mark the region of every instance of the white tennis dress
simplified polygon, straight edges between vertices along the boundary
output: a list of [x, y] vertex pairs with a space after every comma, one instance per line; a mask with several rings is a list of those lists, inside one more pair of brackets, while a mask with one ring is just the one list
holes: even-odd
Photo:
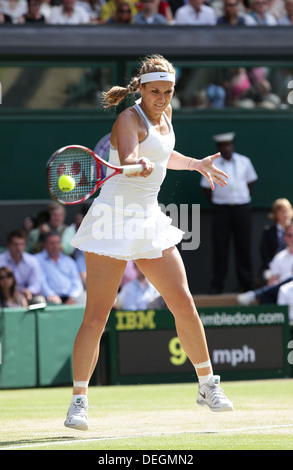
[[[109, 179], [102, 187], [99, 195], [94, 201], [72, 241], [72, 245], [83, 251], [92, 252], [114, 258], [125, 260], [145, 258], [158, 258], [162, 256], [162, 251], [181, 242], [184, 232], [171, 224], [172, 220], [163, 213], [158, 203], [158, 194], [162, 183], [166, 175], [167, 163], [175, 144], [175, 139], [172, 124], [164, 112], [164, 116], [170, 131], [165, 135], [161, 135], [148, 119], [140, 106], [137, 104], [133, 106], [147, 127], [147, 137], [139, 145], [138, 158], [146, 157], [156, 165], [153, 171], [147, 178], [137, 177], [128, 177], [122, 174]], [[116, 165], [120, 165], [118, 150], [110, 146], [109, 162]]]

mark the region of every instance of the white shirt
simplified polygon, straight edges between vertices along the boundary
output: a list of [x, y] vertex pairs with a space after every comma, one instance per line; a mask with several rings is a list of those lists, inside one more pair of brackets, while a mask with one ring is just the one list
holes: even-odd
[[56, 294], [61, 297], [65, 296], [77, 298], [83, 293], [83, 287], [76, 263], [70, 256], [59, 253], [57, 261], [54, 261], [48, 254], [46, 250], [43, 251], [33, 255], [38, 260], [41, 270], [41, 292], [46, 298], [52, 295]]
[[281, 282], [293, 276], [293, 254], [290, 253], [288, 248], [287, 248], [278, 253], [274, 257], [270, 263], [269, 266], [272, 275], [277, 275], [279, 278], [279, 282]]
[[49, 19], [49, 24], [58, 24], [62, 25], [69, 24], [67, 25], [87, 24], [90, 22], [90, 18], [89, 14], [85, 10], [85, 9], [80, 6], [76, 5], [74, 7], [73, 12], [70, 16], [64, 12], [63, 5], [57, 6], [52, 8], [52, 12]]
[[266, 13], [263, 18], [256, 14], [257, 13], [251, 13], [253, 14], [249, 14], [245, 15], [245, 24], [248, 26], [264, 25], [271, 26], [275, 26], [279, 23], [278, 22], [275, 17], [271, 14], [270, 13]]
[[137, 310], [141, 309], [146, 310], [149, 303], [159, 296], [158, 292], [152, 284], [146, 279], [144, 284], [137, 279], [129, 282], [123, 287], [118, 295], [118, 305], [120, 309], [127, 310]]
[[17, 22], [17, 20], [25, 14], [27, 13], [27, 4], [26, 0], [16, 0], [15, 2], [11, 3], [7, 0], [0, 0], [0, 12], [6, 14], [11, 17], [12, 21], [13, 22]]
[[277, 300], [277, 304], [280, 305], [288, 305], [289, 309], [289, 320], [293, 322], [293, 281], [289, 281], [291, 282], [284, 284], [279, 288]]
[[216, 25], [217, 21], [216, 15], [214, 9], [206, 5], [202, 5], [198, 13], [192, 6], [188, 4], [181, 7], [176, 11], [175, 16], [175, 20], [176, 24], [181, 25]]
[[[237, 205], [250, 203], [251, 199], [248, 184], [256, 181], [258, 177], [252, 164], [249, 158], [234, 151], [230, 160], [226, 160], [221, 156], [215, 161], [215, 165], [229, 175], [228, 185], [223, 188], [216, 184], [214, 191], [212, 191], [211, 202], [214, 204], [237, 204]], [[210, 184], [205, 177], [201, 177], [200, 186], [204, 188], [210, 188]]]

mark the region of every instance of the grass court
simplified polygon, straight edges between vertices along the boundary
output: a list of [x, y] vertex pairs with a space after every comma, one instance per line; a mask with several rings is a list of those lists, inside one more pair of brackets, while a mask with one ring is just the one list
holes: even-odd
[[222, 383], [225, 393], [234, 403], [235, 412], [215, 413], [196, 405], [197, 384], [186, 383], [178, 384], [115, 386], [89, 387], [89, 418], [90, 430], [86, 432], [70, 430], [63, 425], [71, 397], [71, 387], [6, 390], [0, 390], [1, 413], [0, 450], [102, 450], [113, 451], [156, 450], [160, 451], [213, 450], [293, 450], [293, 380], [289, 379], [275, 380], [231, 382]]

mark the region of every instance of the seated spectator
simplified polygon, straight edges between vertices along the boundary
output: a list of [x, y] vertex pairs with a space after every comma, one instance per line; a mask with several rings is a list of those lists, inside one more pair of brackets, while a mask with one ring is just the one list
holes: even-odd
[[38, 262], [33, 255], [25, 252], [26, 244], [26, 234], [21, 230], [14, 230], [9, 233], [7, 239], [7, 250], [0, 255], [0, 267], [5, 267], [9, 268], [13, 271], [19, 291], [25, 296], [27, 302], [31, 302], [34, 296], [38, 295], [41, 291], [40, 276], [40, 270]]
[[75, 251], [81, 251], [72, 246], [71, 241], [78, 229], [91, 204], [91, 203], [86, 202], [80, 206], [80, 212], [76, 213], [74, 218], [74, 222], [70, 225], [65, 227], [65, 228], [61, 233], [61, 240], [63, 253], [72, 256], [75, 260]]
[[268, 0], [251, 0], [251, 12], [245, 16], [246, 25], [251, 26], [259, 25], [274, 26], [278, 24], [278, 23], [275, 17], [270, 13], [268, 13]]
[[86, 268], [85, 257], [84, 252], [78, 249], [75, 249], [74, 253], [72, 256], [76, 263], [79, 274], [84, 288], [86, 288], [86, 283], [87, 275]]
[[212, 83], [213, 84], [209, 84], [206, 90], [206, 96], [208, 100], [208, 103], [211, 108], [216, 108], [221, 109], [225, 107], [226, 96], [226, 92], [223, 86], [214, 84]]
[[137, 276], [134, 280], [129, 282], [122, 288], [117, 297], [115, 307], [120, 309], [127, 310], [132, 310], [147, 309], [149, 304], [159, 297], [161, 296], [152, 284], [151, 284], [135, 264], [135, 268], [137, 272]]
[[83, 303], [82, 296], [84, 292], [83, 286], [80, 277], [75, 261], [69, 256], [62, 254], [61, 235], [55, 232], [50, 232], [46, 234], [44, 241], [44, 247], [43, 251], [34, 255], [38, 261], [41, 269], [41, 292], [48, 302], [55, 304], [70, 304]]
[[229, 77], [226, 83], [226, 104], [229, 106], [238, 106], [241, 101], [247, 97], [247, 95], [251, 89], [252, 85], [248, 75], [247, 70], [243, 67], [238, 67], [229, 69]]
[[134, 24], [141, 24], [139, 25], [148, 24], [167, 24], [167, 22], [166, 18], [162, 15], [156, 12], [156, 7], [155, 0], [142, 0], [142, 7], [140, 11], [134, 16]]
[[102, 0], [77, 0], [76, 5], [81, 7], [82, 8], [86, 11], [90, 18], [90, 22], [93, 23], [99, 23], [99, 20], [101, 12], [101, 7], [105, 2]]
[[286, 226], [284, 237], [287, 243], [287, 247], [275, 255], [269, 264], [269, 268], [271, 272], [271, 275], [267, 283], [267, 285], [258, 289], [245, 292], [242, 294], [238, 295], [238, 302], [243, 305], [248, 305], [257, 301], [262, 304], [276, 304], [279, 290], [281, 286], [293, 280], [293, 222], [291, 221], [289, 225]]
[[45, 22], [48, 23], [49, 21], [50, 16], [52, 11], [53, 6], [52, 5], [51, 0], [42, 0], [41, 3], [40, 11], [41, 13], [45, 18]]
[[285, 0], [285, 2], [286, 14], [280, 17], [278, 21], [278, 24], [281, 25], [292, 25], [293, 23], [293, 0]]
[[284, 0], [268, 0], [268, 13], [272, 14], [277, 20], [286, 14], [286, 11], [284, 3], [285, 3]]
[[6, 15], [10, 18], [12, 22], [16, 24], [20, 22], [23, 22], [23, 16], [26, 14], [27, 10], [27, 4], [26, 0], [0, 0], [0, 10], [2, 14]]
[[175, 20], [176, 24], [181, 25], [216, 25], [217, 21], [216, 15], [212, 7], [208, 6], [204, 4], [204, 0], [189, 0], [189, 3], [177, 9], [175, 16]]
[[[224, 15], [224, 1], [222, 0], [210, 0], [208, 3], [214, 10], [217, 17], [218, 18]], [[243, 2], [243, 0], [237, 0], [237, 6], [238, 12], [240, 16], [244, 16], [246, 13], [250, 11], [251, 10], [247, 9]]]
[[289, 321], [293, 322], [293, 280], [291, 281], [280, 286], [278, 293], [277, 300], [277, 304], [280, 305], [288, 305]]
[[116, 9], [115, 14], [114, 12], [113, 16], [106, 22], [109, 23], [129, 24], [133, 23], [133, 17], [131, 8], [129, 3], [125, 1], [120, 1], [117, 6]]
[[239, 11], [238, 7], [239, 5], [238, 0], [224, 0], [223, 5], [223, 15], [218, 18], [217, 23], [219, 25], [235, 25], [233, 26], [246, 25], [244, 16], [239, 15]]
[[27, 307], [28, 303], [25, 297], [18, 289], [15, 277], [12, 270], [6, 267], [2, 267], [0, 270], [0, 308], [17, 307]]
[[281, 99], [272, 93], [271, 94], [272, 89], [271, 85], [267, 78], [268, 73], [268, 69], [265, 67], [253, 67], [248, 73], [249, 79], [251, 83], [251, 88], [247, 94], [247, 96], [253, 99], [255, 103], [259, 106], [266, 106], [266, 103], [272, 102], [271, 103], [272, 108], [277, 106]]
[[[109, 19], [114, 17], [116, 10], [116, 9], [120, 2], [120, 0], [108, 0], [103, 6], [102, 4], [101, 11], [100, 20], [103, 22], [107, 22]], [[135, 0], [129, 0], [128, 2], [130, 6], [132, 13], [133, 18], [136, 14], [137, 14], [138, 10], [136, 6], [137, 1]]]
[[126, 266], [122, 280], [120, 284], [120, 289], [125, 286], [128, 282], [135, 280], [137, 277], [137, 268], [134, 261], [133, 260], [129, 260], [126, 265]]
[[262, 233], [260, 245], [261, 267], [261, 275], [267, 282], [269, 274], [269, 264], [275, 255], [288, 246], [284, 237], [285, 227], [290, 223], [293, 217], [293, 209], [291, 204], [286, 198], [280, 198], [275, 200], [270, 211], [269, 216], [273, 223], [265, 226]]
[[45, 23], [45, 16], [41, 14], [40, 10], [41, 4], [41, 0], [27, 0], [28, 6], [28, 12], [23, 16], [25, 24], [26, 23]]
[[65, 221], [66, 213], [64, 206], [56, 202], [53, 202], [49, 204], [46, 212], [40, 212], [38, 220], [37, 227], [31, 230], [28, 236], [27, 245], [27, 251], [33, 254], [39, 252], [43, 249], [43, 239], [46, 233], [50, 231], [57, 232], [62, 235], [67, 226], [64, 222]]
[[75, 215], [74, 222], [63, 230], [62, 234], [61, 239], [63, 253], [67, 255], [73, 255], [75, 249], [76, 248], [71, 245], [71, 241], [74, 236], [76, 233], [83, 219], [84, 215], [80, 212]]
[[53, 7], [52, 10], [49, 21], [50, 24], [71, 25], [86, 24], [90, 24], [90, 18], [89, 14], [85, 10], [85, 9], [80, 6], [75, 4], [75, 0], [63, 0], [63, 5]]
[[156, 12], [164, 16], [165, 17], [167, 22], [171, 24], [174, 24], [175, 22], [171, 7], [168, 1], [160, 0], [155, 0], [156, 10]]

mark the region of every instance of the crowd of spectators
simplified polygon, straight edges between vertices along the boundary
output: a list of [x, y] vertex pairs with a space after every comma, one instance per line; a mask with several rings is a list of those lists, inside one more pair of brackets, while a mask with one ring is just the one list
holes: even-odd
[[[84, 253], [72, 246], [71, 241], [89, 207], [86, 203], [80, 207], [80, 212], [75, 214], [73, 222], [69, 226], [65, 223], [67, 218], [65, 207], [56, 202], [52, 202], [40, 212], [24, 219], [22, 228], [16, 228], [8, 233], [6, 246], [2, 248], [0, 255], [0, 308], [15, 307], [32, 307], [38, 304], [58, 305], [62, 304], [69, 305], [77, 304], [84, 305], [86, 301], [86, 266]], [[133, 261], [129, 261], [126, 266], [119, 290], [119, 294], [113, 308], [128, 309], [134, 308], [162, 307], [164, 303], [156, 290], [138, 269]]]
[[78, 250], [74, 250], [70, 242], [86, 212], [87, 206], [81, 207], [80, 213], [76, 214], [75, 219], [71, 225], [65, 224], [66, 214], [64, 206], [54, 202], [35, 216], [29, 216], [24, 219], [22, 228], [17, 228], [8, 233], [6, 246], [2, 248], [0, 256], [0, 269], [6, 269], [0, 273], [0, 307], [13, 307], [21, 305], [29, 306], [40, 302], [40, 295], [43, 302], [51, 304], [84, 304], [86, 300], [85, 288], [86, 284], [86, 271], [84, 254]]
[[137, 24], [142, 25], [146, 24], [171, 25], [216, 25], [247, 26], [262, 25], [269, 26], [293, 24], [293, 0], [162, 0], [21, 0], [0, 0], [0, 24], [6, 23], [21, 24], [28, 23], [70, 25], [95, 24]]
[[[84, 253], [72, 246], [70, 242], [88, 209], [88, 204], [82, 205], [71, 224], [67, 226], [65, 207], [52, 201], [44, 210], [33, 216], [26, 217], [22, 227], [8, 232], [6, 246], [1, 248], [0, 259], [0, 307], [23, 307], [34, 308], [35, 304], [52, 305], [84, 305], [86, 301], [86, 267]], [[238, 294], [238, 304], [247, 305], [251, 303], [289, 305], [289, 318], [293, 322], [293, 207], [287, 199], [279, 198], [273, 202], [269, 216], [271, 223], [264, 226], [259, 244], [260, 262], [260, 271], [255, 283], [260, 286], [255, 290]], [[133, 261], [128, 261], [113, 309], [132, 310], [155, 308], [166, 308], [164, 301], [157, 291], [139, 270]]]

